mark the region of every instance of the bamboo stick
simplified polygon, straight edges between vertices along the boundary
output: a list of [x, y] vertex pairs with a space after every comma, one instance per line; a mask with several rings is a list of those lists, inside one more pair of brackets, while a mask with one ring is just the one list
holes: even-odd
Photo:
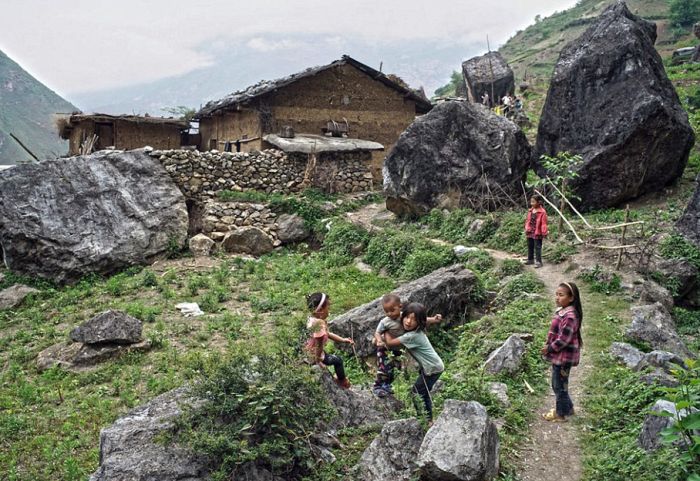
[[591, 246], [601, 249], [615, 250], [622, 249], [632, 248], [638, 246], [635, 244], [631, 244], [629, 245], [612, 246], [594, 245]]
[[[622, 261], [623, 254], [625, 249], [620, 249], [619, 251], [615, 269], [619, 271]], [[622, 231], [620, 244], [624, 246], [627, 227], [626, 225], [622, 227]], [[627, 204], [625, 211], [625, 223], [629, 222], [629, 204]]]
[[595, 230], [609, 230], [621, 227], [625, 227], [633, 225], [642, 224], [644, 224], [644, 221], [635, 221], [631, 222], [627, 222], [619, 224], [607, 226], [597, 227], [592, 228]]
[[584, 242], [579, 236], [569, 221], [565, 217], [557, 207], [539, 191], [535, 189], [535, 192], [541, 196], [558, 214], [566, 223], [576, 238], [579, 243], [583, 244]]
[[546, 179], [550, 184], [556, 191], [566, 202], [570, 207], [573, 211], [584, 223], [589, 229], [591, 226], [588, 222], [582, 215], [573, 205], [563, 193], [557, 187], [548, 177]]

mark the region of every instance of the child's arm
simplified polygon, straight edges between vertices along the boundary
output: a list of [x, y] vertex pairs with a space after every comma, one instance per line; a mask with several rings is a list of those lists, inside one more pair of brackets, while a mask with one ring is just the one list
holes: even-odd
[[339, 343], [343, 343], [354, 344], [354, 340], [350, 338], [344, 338], [330, 332], [328, 332], [328, 338], [332, 340]]
[[378, 331], [375, 331], [374, 333], [374, 337], [375, 345], [378, 347], [384, 347], [385, 345], [384, 341], [383, 341], [382, 337]]
[[442, 315], [440, 314], [436, 314], [435, 316], [427, 318], [427, 325], [429, 326], [431, 325], [440, 323], [442, 320]]
[[397, 347], [401, 347], [402, 343], [400, 342], [399, 338], [396, 338], [392, 337], [388, 332], [384, 334], [384, 343], [387, 347], [392, 348]]
[[569, 316], [566, 316], [561, 322], [558, 336], [550, 343], [546, 347], [547, 353], [559, 352], [567, 346], [572, 344], [573, 340], [576, 335], [576, 320]]

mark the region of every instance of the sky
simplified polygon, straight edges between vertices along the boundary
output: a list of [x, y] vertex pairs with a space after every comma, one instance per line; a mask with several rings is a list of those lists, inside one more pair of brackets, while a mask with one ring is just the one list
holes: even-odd
[[573, 0], [451, 0], [253, 0], [245, 2], [237, 0], [0, 0], [0, 49], [43, 83], [64, 96], [130, 86], [181, 75], [216, 64], [218, 51], [234, 48], [254, 55], [264, 63], [266, 55], [288, 52], [296, 55], [313, 46], [307, 43], [309, 38], [345, 49], [354, 42], [379, 44], [422, 41], [470, 46], [482, 41], [486, 52], [486, 35], [493, 50], [517, 31], [532, 23], [536, 15], [546, 16], [574, 5]]

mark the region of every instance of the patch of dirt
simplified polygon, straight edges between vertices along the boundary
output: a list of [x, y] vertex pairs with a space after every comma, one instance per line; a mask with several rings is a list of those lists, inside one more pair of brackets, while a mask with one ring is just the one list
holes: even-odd
[[370, 232], [382, 229], [385, 225], [396, 221], [396, 216], [391, 212], [387, 210], [384, 202], [365, 205], [357, 211], [350, 212], [346, 214], [346, 218], [352, 223], [361, 227]]

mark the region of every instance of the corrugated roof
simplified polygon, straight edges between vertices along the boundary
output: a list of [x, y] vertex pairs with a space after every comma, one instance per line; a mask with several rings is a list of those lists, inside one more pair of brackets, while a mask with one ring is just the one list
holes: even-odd
[[298, 134], [292, 138], [281, 137], [275, 134], [270, 134], [263, 137], [264, 140], [286, 152], [312, 153], [331, 152], [349, 152], [362, 151], [385, 150], [382, 144], [372, 141], [352, 138], [332, 137], [310, 134]]
[[340, 65], [349, 64], [376, 80], [397, 91], [416, 102], [416, 109], [418, 113], [425, 113], [432, 108], [431, 103], [414, 91], [394, 82], [382, 73], [344, 54], [341, 59], [326, 65], [309, 68], [303, 71], [275, 80], [264, 80], [243, 90], [235, 92], [217, 101], [210, 101], [195, 115], [197, 119], [210, 116], [218, 111], [234, 108], [238, 106], [243, 105], [256, 98], [284, 87], [304, 78], [308, 78], [326, 70]]

